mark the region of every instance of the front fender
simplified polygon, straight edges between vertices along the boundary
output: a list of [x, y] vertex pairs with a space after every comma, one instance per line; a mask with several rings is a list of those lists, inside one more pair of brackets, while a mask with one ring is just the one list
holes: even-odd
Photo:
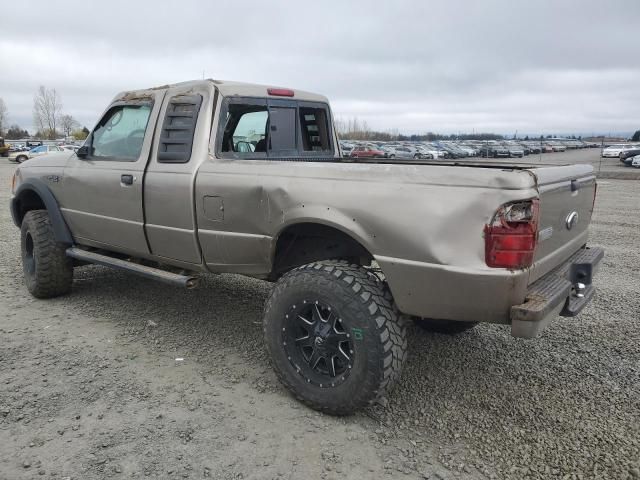
[[60, 243], [71, 245], [74, 243], [71, 233], [61, 213], [57, 200], [46, 184], [37, 178], [30, 178], [25, 180], [20, 184], [11, 200], [10, 207], [12, 218], [16, 226], [21, 227], [24, 216], [27, 211], [35, 209], [24, 204], [31, 194], [37, 195], [44, 205], [48, 213], [53, 228], [56, 241]]

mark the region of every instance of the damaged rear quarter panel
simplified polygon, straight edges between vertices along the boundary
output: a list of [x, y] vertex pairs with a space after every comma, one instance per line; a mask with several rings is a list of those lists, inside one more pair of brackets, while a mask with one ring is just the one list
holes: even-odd
[[[311, 222], [334, 227], [351, 236], [378, 259], [398, 303], [411, 313], [412, 298], [418, 296], [431, 299], [421, 305], [441, 304], [445, 314], [460, 297], [445, 293], [467, 288], [474, 299], [473, 284], [429, 285], [412, 277], [424, 273], [424, 265], [432, 267], [433, 274], [444, 271], [452, 272], [452, 278], [465, 278], [465, 273], [477, 272], [476, 281], [484, 276], [490, 280], [499, 278], [501, 291], [491, 292], [496, 282], [489, 281], [483, 295], [495, 294], [505, 298], [505, 290], [513, 292], [514, 277], [522, 277], [522, 272], [497, 272], [485, 266], [483, 229], [500, 204], [536, 196], [535, 179], [527, 171], [428, 165], [357, 164], [334, 162], [300, 162], [212, 159], [200, 167], [196, 183], [199, 235], [206, 264], [212, 271], [231, 271], [265, 277], [271, 270], [275, 243], [280, 233], [289, 225]], [[224, 221], [212, 221], [203, 214], [201, 203], [205, 195], [221, 196], [224, 203]], [[501, 304], [479, 316], [488, 318], [504, 306], [493, 295], [491, 302]]]

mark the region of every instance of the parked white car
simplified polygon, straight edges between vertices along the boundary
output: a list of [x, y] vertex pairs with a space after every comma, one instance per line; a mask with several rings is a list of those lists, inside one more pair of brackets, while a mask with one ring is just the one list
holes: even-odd
[[618, 144], [605, 147], [602, 152], [602, 157], [617, 158], [619, 157], [620, 153], [626, 150], [637, 148], [636, 145]]
[[471, 157], [476, 156], [478, 153], [478, 151], [472, 147], [471, 147], [467, 145], [458, 145], [459, 148], [464, 151], [467, 152], [468, 156]]
[[402, 145], [393, 148], [389, 153], [388, 158], [396, 158], [415, 159], [419, 159], [423, 158], [423, 153], [414, 146], [408, 146]]
[[76, 152], [80, 147], [76, 145], [60, 145], [61, 148], [67, 151], [74, 152]]
[[21, 163], [31, 158], [32, 158], [54, 152], [61, 152], [68, 151], [61, 147], [54, 145], [41, 145], [30, 150], [26, 152], [14, 152], [9, 155], [9, 160]]

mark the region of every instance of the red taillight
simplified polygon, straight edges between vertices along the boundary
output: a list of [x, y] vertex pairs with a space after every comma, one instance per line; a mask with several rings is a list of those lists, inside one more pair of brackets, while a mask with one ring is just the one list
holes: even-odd
[[504, 205], [498, 210], [489, 224], [485, 226], [485, 259], [488, 267], [517, 269], [526, 268], [532, 265], [537, 241], [537, 237], [539, 213], [539, 199], [532, 200]]
[[290, 89], [274, 88], [268, 88], [268, 94], [274, 96], [293, 97], [294, 95], [294, 91]]

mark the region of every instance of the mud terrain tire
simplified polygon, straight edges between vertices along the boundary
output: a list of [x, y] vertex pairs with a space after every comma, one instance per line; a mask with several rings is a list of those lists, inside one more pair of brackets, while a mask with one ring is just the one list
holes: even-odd
[[66, 246], [56, 242], [52, 225], [46, 210], [33, 210], [26, 213], [21, 226], [21, 252], [25, 283], [29, 292], [36, 298], [50, 298], [62, 295], [70, 292], [73, 278], [73, 264], [71, 259], [65, 254]]
[[350, 414], [370, 404], [390, 391], [400, 376], [407, 354], [407, 345], [405, 321], [395, 307], [389, 290], [381, 280], [361, 266], [336, 260], [310, 263], [292, 270], [278, 280], [265, 306], [263, 322], [265, 342], [276, 373], [280, 380], [300, 401], [317, 410], [335, 415]]

